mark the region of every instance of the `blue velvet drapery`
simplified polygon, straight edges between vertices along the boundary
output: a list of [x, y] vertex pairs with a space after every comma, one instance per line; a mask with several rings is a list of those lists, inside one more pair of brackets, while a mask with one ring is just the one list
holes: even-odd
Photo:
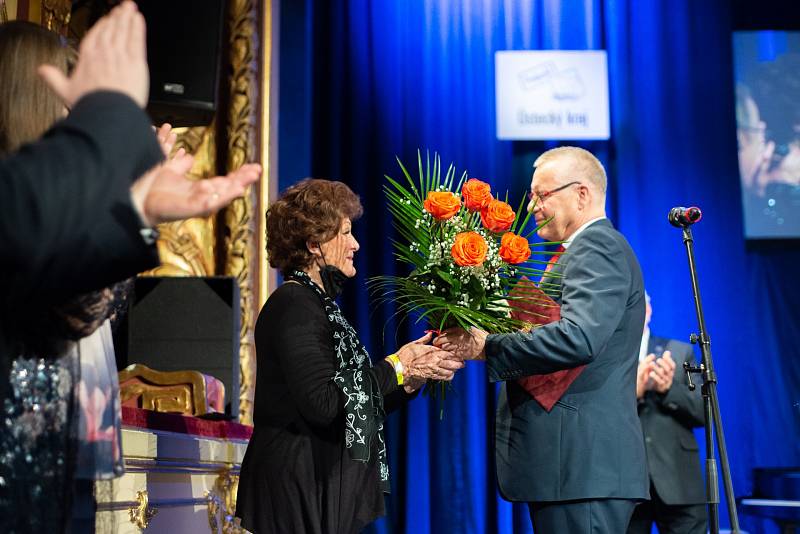
[[[362, 196], [366, 214], [354, 228], [363, 248], [357, 259], [358, 277], [340, 300], [375, 358], [390, 353], [395, 344], [395, 320], [383, 327], [393, 310], [372, 306], [364, 286], [365, 277], [396, 270], [388, 239], [393, 234], [381, 191], [384, 174], [399, 175], [394, 156], [413, 163], [418, 148], [436, 150], [448, 161], [516, 197], [528, 187], [533, 159], [555, 143], [497, 141], [494, 133], [494, 51], [510, 49], [604, 49], [608, 51], [612, 136], [609, 142], [582, 143], [605, 163], [609, 176], [609, 216], [637, 251], [654, 305], [653, 332], [685, 340], [696, 327], [686, 259], [679, 231], [667, 225], [666, 214], [671, 206], [696, 204], [703, 208], [704, 219], [695, 229], [699, 277], [720, 385], [719, 392], [737, 497], [750, 493], [752, 467], [800, 465], [800, 290], [795, 278], [800, 252], [798, 241], [745, 242], [743, 234], [737, 165], [731, 49], [731, 7], [724, 0], [581, 0], [434, 0], [305, 2], [281, 3], [280, 188], [284, 188], [305, 175], [343, 180]], [[527, 509], [504, 502], [497, 495], [493, 469], [492, 430], [495, 390], [487, 381], [483, 364], [472, 364], [457, 376], [443, 421], [423, 397], [390, 419], [388, 431], [394, 490], [388, 499], [389, 515], [371, 528], [376, 532], [530, 532]], [[742, 516], [742, 522], [752, 534], [768, 527]], [[400, 328], [399, 341], [411, 339], [420, 329]]]

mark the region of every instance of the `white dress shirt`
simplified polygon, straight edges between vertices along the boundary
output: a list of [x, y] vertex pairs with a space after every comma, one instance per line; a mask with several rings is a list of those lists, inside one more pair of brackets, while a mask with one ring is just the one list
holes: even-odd
[[601, 216], [590, 220], [585, 223], [578, 228], [569, 238], [562, 243], [565, 250], [568, 249], [572, 241], [584, 230], [589, 226], [597, 221], [607, 218], [605, 216]]

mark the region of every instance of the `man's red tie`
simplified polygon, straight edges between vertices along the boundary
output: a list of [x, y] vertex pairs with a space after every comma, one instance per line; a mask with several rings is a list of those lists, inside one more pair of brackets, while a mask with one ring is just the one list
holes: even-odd
[[552, 269], [557, 262], [560, 257], [562, 253], [564, 253], [566, 249], [563, 245], [559, 245], [555, 250], [553, 255], [548, 262], [544, 272], [547, 273], [552, 270]]
[[[560, 306], [533, 283], [524, 277], [510, 295], [524, 297], [525, 300], [514, 301], [514, 306], [516, 310], [512, 312], [512, 317], [535, 324], [540, 325], [560, 320]], [[585, 365], [577, 367], [546, 374], [528, 376], [517, 380], [518, 384], [530, 394], [548, 413], [583, 370]], [[551, 270], [560, 255], [553, 255], [546, 268], [545, 273]], [[564, 246], [559, 246], [556, 252], [564, 252]]]

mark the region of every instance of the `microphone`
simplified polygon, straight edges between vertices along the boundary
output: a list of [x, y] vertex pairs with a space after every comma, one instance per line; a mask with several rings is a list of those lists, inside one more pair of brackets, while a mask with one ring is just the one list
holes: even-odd
[[701, 210], [697, 207], [674, 207], [669, 211], [668, 218], [670, 224], [676, 227], [687, 227], [701, 220], [702, 216]]

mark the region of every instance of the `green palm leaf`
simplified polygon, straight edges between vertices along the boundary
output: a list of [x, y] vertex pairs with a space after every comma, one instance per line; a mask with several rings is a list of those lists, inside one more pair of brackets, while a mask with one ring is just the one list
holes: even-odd
[[[528, 322], [512, 317], [513, 310], [532, 305], [549, 306], [548, 296], [557, 296], [559, 273], [550, 273], [548, 282], [539, 284], [540, 294], [513, 293], [522, 278], [537, 279], [544, 273], [553, 254], [541, 248], [555, 243], [547, 242], [529, 243], [536, 255], [521, 265], [506, 264], [499, 255], [501, 234], [494, 234], [483, 227], [479, 213], [469, 211], [463, 205], [456, 215], [445, 221], [437, 221], [423, 208], [429, 192], [444, 190], [459, 196], [468, 177], [467, 171], [458, 173], [454, 164], [448, 165], [443, 175], [440, 154], [426, 151], [423, 162], [422, 150], [417, 150], [417, 176], [413, 177], [401, 160], [396, 158], [402, 176], [399, 180], [386, 175], [383, 188], [392, 222], [399, 238], [390, 240], [395, 258], [410, 270], [407, 276], [376, 276], [368, 280], [368, 288], [376, 304], [392, 303], [395, 310], [387, 322], [397, 320], [399, 325], [412, 318], [417, 323], [423, 322], [441, 330], [453, 326], [465, 328], [475, 327], [493, 333], [515, 332], [532, 325]], [[476, 267], [462, 267], [456, 263], [451, 252], [456, 235], [462, 232], [477, 232], [488, 245], [486, 259]], [[529, 240], [550, 220], [543, 221], [530, 230], [531, 213], [526, 210], [527, 196], [523, 196], [518, 205], [510, 231]], [[447, 390], [442, 384], [436, 384], [425, 392], [441, 401]], [[509, 199], [507, 191], [504, 198]]]

